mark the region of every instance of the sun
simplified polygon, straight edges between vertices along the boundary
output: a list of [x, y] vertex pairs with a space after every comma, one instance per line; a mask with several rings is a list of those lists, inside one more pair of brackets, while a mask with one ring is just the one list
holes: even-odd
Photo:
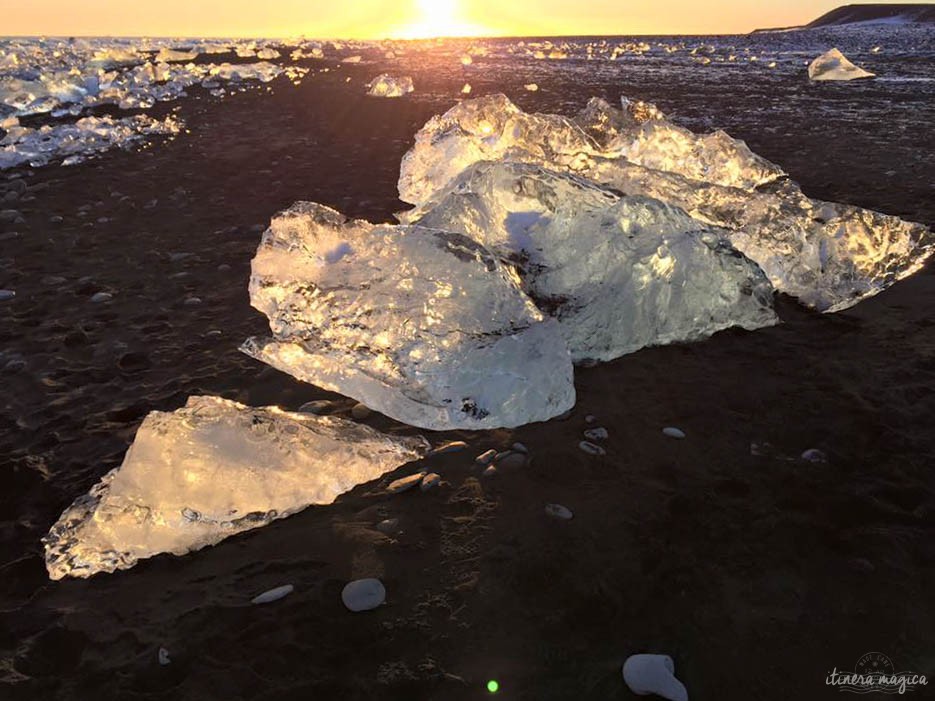
[[458, 0], [416, 0], [415, 9], [418, 14], [418, 19], [412, 23], [401, 28], [398, 33], [399, 38], [412, 39], [417, 39], [445, 37], [479, 36], [485, 33], [484, 28], [463, 20], [460, 16], [460, 9]]

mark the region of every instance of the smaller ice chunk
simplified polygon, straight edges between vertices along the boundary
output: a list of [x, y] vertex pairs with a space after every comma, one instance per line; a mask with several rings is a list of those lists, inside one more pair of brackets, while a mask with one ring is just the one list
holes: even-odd
[[164, 553], [180, 555], [217, 543], [230, 536], [296, 513], [313, 504], [329, 504], [343, 493], [423, 456], [430, 447], [423, 438], [390, 437], [366, 426], [335, 417], [285, 412], [277, 407], [253, 408], [216, 397], [191, 397], [185, 407], [172, 413], [152, 412], [143, 422], [121, 466], [105, 475], [99, 483], [68, 507], [44, 539], [47, 569], [51, 578], [83, 577], [132, 567], [138, 560]]
[[832, 49], [812, 61], [808, 68], [808, 77], [814, 81], [846, 81], [864, 78], [872, 78], [876, 75], [855, 65], [850, 61], [836, 48]]
[[368, 85], [369, 90], [368, 95], [376, 97], [385, 97], [390, 98], [397, 97], [401, 97], [414, 91], [414, 86], [412, 78], [407, 76], [398, 78], [387, 74], [382, 74], [372, 80]]
[[198, 53], [193, 51], [188, 52], [172, 49], [164, 46], [156, 55], [154, 59], [157, 63], [187, 62], [195, 60], [198, 56]]

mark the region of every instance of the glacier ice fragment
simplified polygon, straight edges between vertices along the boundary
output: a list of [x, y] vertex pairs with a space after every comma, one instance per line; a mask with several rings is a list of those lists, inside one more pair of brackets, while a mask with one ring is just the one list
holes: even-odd
[[269, 317], [272, 339], [250, 339], [241, 348], [248, 354], [302, 380], [356, 399], [371, 408], [404, 423], [434, 430], [510, 427], [549, 419], [574, 406], [571, 358], [556, 322], [544, 316], [521, 290], [514, 271], [481, 244], [462, 234], [417, 226], [376, 225], [347, 219], [332, 209], [313, 203], [298, 203], [273, 219], [254, 258], [250, 286], [251, 304]]
[[51, 578], [83, 577], [132, 567], [138, 560], [164, 553], [180, 555], [212, 545], [232, 535], [296, 513], [313, 504], [330, 504], [341, 494], [424, 455], [429, 446], [425, 439], [388, 436], [368, 427], [334, 417], [286, 412], [275, 407], [253, 408], [216, 397], [191, 397], [185, 407], [171, 413], [151, 412], [143, 422], [121, 466], [108, 473], [88, 494], [77, 499], [63, 514], [44, 539], [47, 569]]

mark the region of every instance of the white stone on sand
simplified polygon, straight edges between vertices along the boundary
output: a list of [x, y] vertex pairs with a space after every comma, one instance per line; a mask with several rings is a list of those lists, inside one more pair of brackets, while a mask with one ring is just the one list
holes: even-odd
[[686, 434], [681, 430], [675, 427], [667, 427], [662, 430], [664, 435], [670, 438], [681, 440], [686, 438]]
[[606, 455], [606, 450], [602, 447], [588, 441], [581, 441], [578, 446], [582, 451], [592, 455], [601, 456]]
[[341, 598], [346, 608], [353, 612], [361, 612], [375, 609], [384, 603], [386, 596], [385, 587], [379, 579], [367, 578], [353, 581], [347, 584], [342, 591]]
[[686, 688], [674, 675], [674, 662], [671, 657], [664, 655], [639, 654], [629, 657], [625, 662], [622, 669], [623, 679], [632, 692], [638, 695], [656, 695], [671, 701], [688, 701], [688, 694]]
[[255, 605], [259, 605], [271, 603], [282, 599], [291, 594], [294, 590], [294, 585], [288, 584], [271, 589], [257, 596], [251, 600], [251, 603]]
[[570, 520], [573, 518], [573, 514], [571, 510], [564, 506], [559, 504], [547, 504], [545, 508], [545, 513], [549, 516], [561, 520]]

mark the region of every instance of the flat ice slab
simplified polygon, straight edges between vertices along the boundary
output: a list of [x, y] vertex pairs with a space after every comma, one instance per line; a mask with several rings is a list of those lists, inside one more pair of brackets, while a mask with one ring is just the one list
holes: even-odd
[[429, 447], [425, 439], [392, 437], [342, 418], [287, 412], [276, 407], [252, 408], [216, 397], [192, 396], [185, 407], [171, 413], [153, 412], [145, 418], [121, 466], [104, 476], [101, 481], [66, 510], [44, 539], [47, 566], [50, 578], [81, 577], [133, 567], [138, 561], [162, 553], [181, 555], [217, 543], [230, 536], [293, 514], [313, 504], [331, 504], [339, 495], [423, 456]]

